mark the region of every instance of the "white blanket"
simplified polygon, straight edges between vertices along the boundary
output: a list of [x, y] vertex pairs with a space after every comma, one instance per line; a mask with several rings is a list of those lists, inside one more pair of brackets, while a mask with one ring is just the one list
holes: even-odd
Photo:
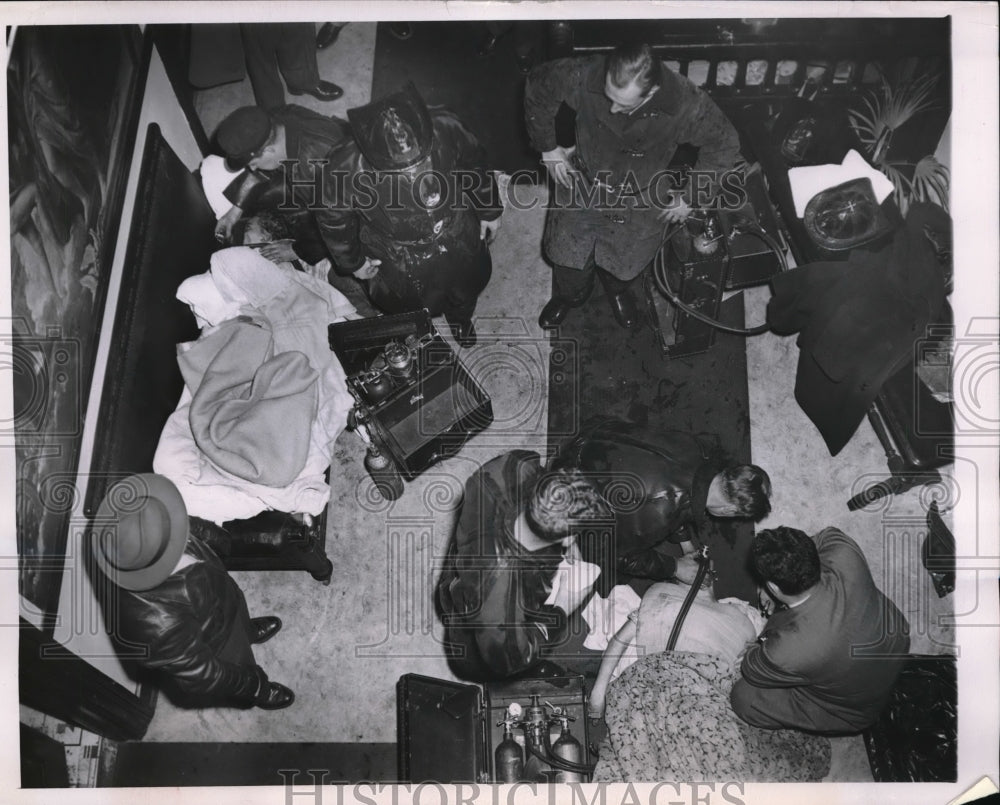
[[249, 518], [267, 509], [318, 515], [326, 508], [330, 490], [323, 477], [329, 465], [334, 441], [344, 428], [353, 400], [347, 389], [345, 373], [327, 341], [328, 324], [358, 317], [355, 309], [341, 293], [315, 277], [295, 271], [289, 264], [275, 265], [248, 247], [233, 247], [213, 254], [210, 271], [184, 281], [176, 296], [190, 306], [204, 332], [238, 314], [266, 319], [273, 333], [275, 354], [287, 351], [303, 352], [319, 375], [318, 410], [314, 421], [299, 423], [309, 431], [309, 450], [302, 472], [288, 486], [274, 487], [251, 483], [216, 467], [196, 446], [189, 421], [190, 403], [195, 390], [186, 387], [177, 408], [166, 423], [154, 459], [153, 470], [171, 479], [178, 486], [190, 514], [221, 524], [227, 520]]

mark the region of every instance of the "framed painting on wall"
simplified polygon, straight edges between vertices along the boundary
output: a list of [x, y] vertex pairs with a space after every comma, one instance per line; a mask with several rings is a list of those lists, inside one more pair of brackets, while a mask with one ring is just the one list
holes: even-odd
[[58, 603], [71, 512], [77, 504], [75, 485], [82, 433], [104, 307], [135, 140], [150, 50], [138, 25], [95, 25], [91, 26], [21, 26], [8, 30], [8, 111], [12, 322], [9, 342], [0, 346], [13, 378], [13, 420], [0, 425], [4, 437], [13, 437], [17, 475], [16, 526], [19, 588], [24, 618], [51, 633]]

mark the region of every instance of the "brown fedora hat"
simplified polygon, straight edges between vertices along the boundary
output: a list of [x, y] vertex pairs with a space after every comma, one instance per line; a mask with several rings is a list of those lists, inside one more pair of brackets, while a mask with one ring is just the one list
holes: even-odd
[[99, 507], [94, 523], [93, 554], [102, 572], [116, 585], [129, 590], [148, 590], [163, 582], [173, 571], [183, 553], [188, 536], [188, 518], [183, 498], [174, 484], [164, 476], [150, 473], [135, 475], [118, 482], [109, 490]]

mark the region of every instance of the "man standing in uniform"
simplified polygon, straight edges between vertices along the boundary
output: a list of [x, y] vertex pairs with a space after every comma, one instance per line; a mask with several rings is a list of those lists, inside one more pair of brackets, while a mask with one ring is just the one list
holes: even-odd
[[467, 348], [477, 342], [472, 319], [479, 295], [490, 280], [492, 265], [488, 244], [500, 226], [503, 207], [485, 149], [455, 115], [443, 109], [428, 109], [415, 87], [409, 83], [400, 91], [347, 112], [355, 138], [332, 155], [330, 169], [342, 184], [335, 206], [317, 219], [338, 271], [368, 282], [367, 289], [374, 305], [389, 314], [427, 308], [434, 317], [443, 313], [458, 343]]
[[[543, 242], [544, 252], [554, 266], [553, 295], [538, 319], [542, 328], [554, 328], [589, 297], [596, 273], [605, 287], [617, 323], [629, 330], [639, 321], [629, 284], [650, 264], [660, 246], [664, 223], [685, 221], [692, 208], [714, 194], [723, 173], [733, 168], [738, 155], [739, 137], [729, 120], [707, 95], [686, 78], [668, 69], [646, 44], [620, 46], [611, 55], [561, 59], [538, 66], [529, 74], [525, 94], [527, 133], [556, 184], [555, 198], [565, 203], [550, 205]], [[679, 145], [697, 146], [699, 151], [688, 188], [680, 194], [666, 171]], [[576, 112], [576, 143], [571, 149], [557, 145], [555, 117], [563, 102]], [[567, 190], [572, 194], [568, 204], [564, 202]]]

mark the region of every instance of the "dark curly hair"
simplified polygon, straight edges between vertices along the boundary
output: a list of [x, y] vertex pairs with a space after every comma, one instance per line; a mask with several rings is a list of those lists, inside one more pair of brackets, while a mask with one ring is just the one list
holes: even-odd
[[739, 510], [740, 516], [758, 521], [771, 512], [771, 506], [769, 498], [772, 490], [770, 478], [764, 470], [755, 465], [737, 465], [729, 467], [722, 472], [725, 497]]
[[594, 486], [576, 468], [548, 471], [541, 476], [536, 483], [526, 511], [528, 523], [534, 533], [542, 539], [552, 542], [568, 537], [575, 528], [586, 522], [611, 518], [610, 510]]
[[788, 527], [782, 526], [774, 529], [763, 530], [756, 535], [751, 546], [750, 559], [753, 570], [761, 582], [773, 582], [785, 595], [800, 595], [820, 581], [821, 567], [817, 549], [812, 539], [802, 531]]

